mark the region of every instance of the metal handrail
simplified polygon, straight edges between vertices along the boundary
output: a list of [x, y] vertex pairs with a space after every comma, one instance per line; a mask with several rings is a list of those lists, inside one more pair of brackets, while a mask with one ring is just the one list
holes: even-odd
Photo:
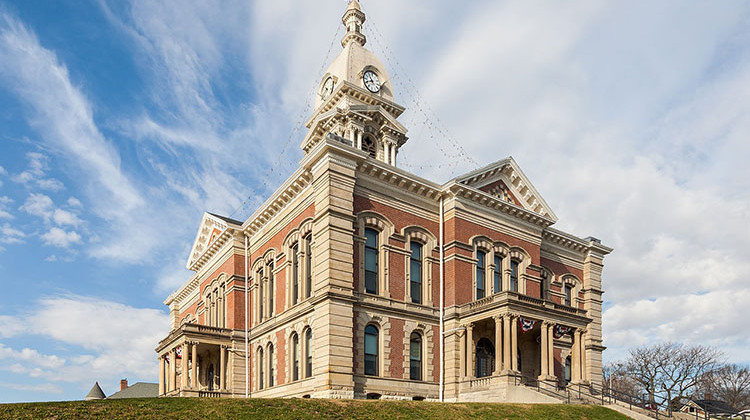
[[641, 409], [646, 410], [649, 415], [657, 419], [662, 418], [672, 418], [671, 408], [665, 413], [661, 413], [657, 407], [653, 409], [649, 400], [606, 387], [597, 388], [595, 385], [569, 384], [563, 387], [559, 384], [553, 385], [535, 378], [520, 375], [515, 377], [514, 381], [514, 385], [524, 385], [535, 389], [539, 392], [544, 393], [551, 394], [561, 399], [567, 404], [571, 404], [571, 389], [575, 391], [578, 400], [583, 400], [584, 397], [593, 402], [603, 405], [617, 403], [627, 403], [630, 410], [633, 410], [634, 406]]

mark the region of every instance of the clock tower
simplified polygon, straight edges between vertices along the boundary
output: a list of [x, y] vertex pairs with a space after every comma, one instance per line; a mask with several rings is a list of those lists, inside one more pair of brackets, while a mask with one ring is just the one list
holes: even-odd
[[322, 138], [331, 137], [362, 151], [372, 158], [395, 166], [398, 150], [408, 139], [406, 135], [407, 129], [397, 120], [406, 108], [395, 103], [392, 82], [384, 65], [372, 52], [365, 48], [366, 38], [361, 29], [366, 19], [358, 0], [351, 0], [342, 18], [346, 32], [341, 42], [343, 50], [330, 66], [320, 82], [316, 95], [314, 112], [305, 125], [309, 130], [302, 143], [301, 147], [307, 154]]

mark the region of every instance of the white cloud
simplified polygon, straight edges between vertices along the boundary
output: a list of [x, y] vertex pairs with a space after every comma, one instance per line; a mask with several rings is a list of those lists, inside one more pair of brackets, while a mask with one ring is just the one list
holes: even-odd
[[72, 245], [81, 243], [81, 237], [76, 231], [66, 231], [57, 227], [53, 227], [47, 232], [41, 235], [42, 241], [47, 245], [63, 248], [68, 248]]
[[52, 218], [57, 225], [64, 226], [70, 226], [77, 227], [83, 223], [81, 219], [75, 214], [69, 211], [64, 210], [60, 209], [55, 209]]
[[44, 177], [49, 168], [48, 163], [49, 159], [46, 155], [36, 152], [29, 152], [26, 156], [29, 163], [28, 169], [12, 177], [12, 181], [29, 186], [32, 184], [42, 189], [55, 192], [64, 189], [63, 183], [57, 179]]
[[[28, 315], [7, 316], [0, 317], [0, 334], [4, 336], [36, 335], [55, 344], [48, 348], [58, 347], [80, 349], [63, 357], [52, 354], [43, 354], [32, 348], [14, 349], [0, 343], [0, 368], [19, 374], [40, 378], [52, 383], [73, 382], [89, 386], [95, 381], [102, 383], [115, 383], [121, 377], [137, 378], [152, 381], [156, 374], [154, 346], [166, 333], [169, 317], [159, 310], [138, 308], [111, 301], [74, 295], [63, 295], [44, 298], [38, 301]], [[6, 325], [13, 325], [14, 331], [4, 329]]]
[[1, 166], [0, 167], [0, 175], [2, 176], [7, 175], [7, 171]]
[[68, 206], [76, 208], [82, 208], [83, 206], [82, 202], [78, 199], [74, 197], [70, 197], [67, 201]]
[[0, 196], [0, 219], [7, 219], [9, 220], [15, 218], [9, 211], [9, 205], [14, 201], [7, 196]]
[[24, 203], [19, 209], [26, 212], [26, 213], [40, 217], [48, 221], [52, 217], [54, 210], [54, 204], [51, 198], [43, 194], [35, 193], [31, 193]]
[[27, 391], [31, 392], [40, 393], [63, 394], [63, 388], [57, 385], [46, 383], [34, 385], [19, 384], [9, 383], [2, 383], [0, 387], [22, 391]]
[[9, 245], [14, 244], [19, 244], [24, 242], [24, 238], [27, 237], [25, 233], [13, 227], [10, 224], [6, 223], [0, 226], [0, 232], [3, 236], [0, 236], [0, 243]]

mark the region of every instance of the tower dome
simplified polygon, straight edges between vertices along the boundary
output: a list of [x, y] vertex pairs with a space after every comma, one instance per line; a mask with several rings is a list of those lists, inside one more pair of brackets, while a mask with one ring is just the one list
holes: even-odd
[[362, 151], [371, 158], [395, 166], [399, 149], [408, 139], [406, 135], [407, 129], [396, 120], [404, 112], [405, 108], [395, 103], [391, 79], [384, 65], [376, 55], [364, 47], [367, 41], [366, 37], [361, 31], [366, 18], [357, 0], [351, 0], [342, 18], [346, 31], [341, 41], [343, 50], [333, 61], [321, 80], [315, 100], [315, 110], [305, 125], [309, 130], [301, 145], [306, 154], [311, 150], [324, 138], [331, 137]]
[[[375, 74], [380, 86], [376, 94], [388, 101], [393, 101], [394, 97], [391, 80], [386, 68], [377, 56], [372, 52], [364, 47], [366, 43], [366, 38], [362, 31], [362, 27], [366, 19], [358, 0], [352, 0], [342, 18], [346, 31], [341, 41], [343, 49], [330, 65], [320, 83], [318, 94], [316, 98], [315, 109], [319, 108], [337, 86], [345, 81], [365, 89], [369, 88], [365, 85], [364, 76], [365, 72], [370, 71]], [[371, 93], [374, 89], [368, 89]]]

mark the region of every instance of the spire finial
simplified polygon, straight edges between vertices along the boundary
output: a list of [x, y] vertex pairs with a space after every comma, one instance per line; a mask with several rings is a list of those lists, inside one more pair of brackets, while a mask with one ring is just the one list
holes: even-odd
[[342, 21], [346, 29], [346, 33], [341, 42], [343, 47], [344, 47], [351, 42], [355, 42], [362, 46], [366, 45], [366, 38], [362, 31], [362, 26], [366, 19], [365, 15], [362, 11], [358, 0], [350, 0], [346, 11], [342, 18]]

